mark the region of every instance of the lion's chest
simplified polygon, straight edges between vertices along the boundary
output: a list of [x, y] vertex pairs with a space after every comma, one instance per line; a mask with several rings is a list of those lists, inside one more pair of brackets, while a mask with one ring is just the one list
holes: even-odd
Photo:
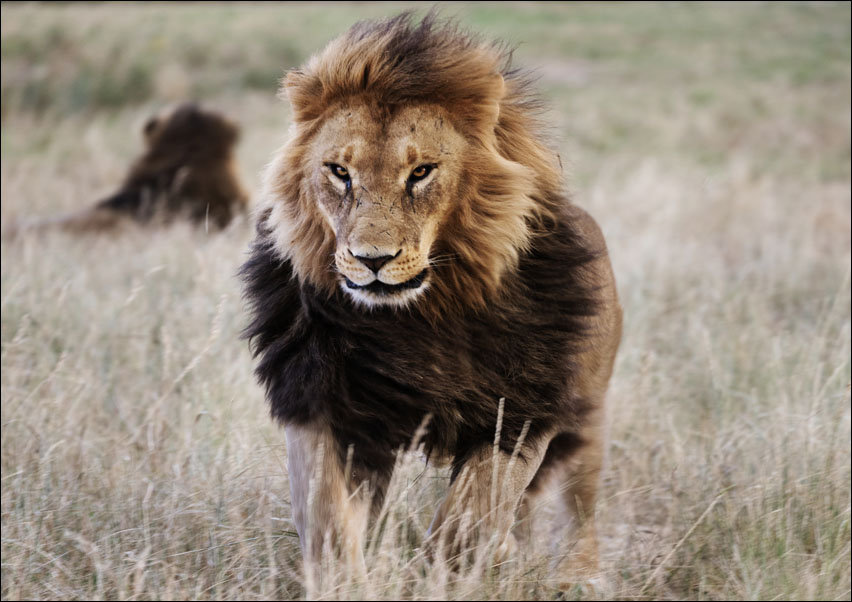
[[401, 446], [407, 446], [424, 420], [429, 420], [424, 443], [436, 455], [451, 456], [474, 440], [492, 440], [502, 399], [504, 407], [503, 423], [505, 441], [510, 444], [528, 421], [534, 424], [551, 424], [565, 396], [565, 342], [549, 333], [525, 327], [516, 320], [484, 320], [454, 323], [452, 328], [436, 328], [422, 321], [386, 315], [387, 323], [379, 322], [382, 316], [352, 317], [337, 322], [334, 312], [320, 315], [304, 314], [299, 328], [301, 341], [288, 361], [298, 366], [305, 383], [292, 389], [287, 404], [293, 406], [292, 416], [321, 416], [330, 421], [340, 439], [361, 449], [380, 450], [383, 457]]
[[365, 465], [378, 466], [392, 463], [395, 450], [407, 445], [428, 416], [427, 433], [423, 441], [431, 454], [457, 457], [475, 447], [493, 441], [502, 399], [503, 408], [501, 443], [510, 450], [527, 423], [530, 438], [581, 411], [584, 403], [570, 390], [577, 364], [573, 357], [584, 339], [583, 319], [595, 309], [579, 283], [564, 266], [566, 253], [551, 250], [526, 257], [512, 285], [512, 293], [486, 311], [452, 318], [436, 326], [415, 312], [359, 311], [340, 294], [329, 298], [297, 283], [288, 262], [280, 262], [265, 248], [248, 265], [249, 290], [257, 306], [262, 308], [248, 333], [256, 337], [261, 359], [256, 372], [267, 389], [273, 416], [286, 423], [328, 423], [344, 450], [352, 444]]

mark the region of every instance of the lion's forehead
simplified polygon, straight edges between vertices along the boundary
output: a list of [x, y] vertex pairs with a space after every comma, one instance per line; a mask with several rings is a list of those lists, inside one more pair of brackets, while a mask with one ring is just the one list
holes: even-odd
[[462, 151], [464, 139], [452, 126], [443, 108], [435, 105], [422, 105], [383, 110], [374, 106], [365, 105], [341, 106], [329, 116], [316, 137], [316, 149], [324, 162], [333, 162], [359, 169], [379, 169], [383, 171], [395, 171], [401, 167], [414, 166], [422, 162], [438, 162]]

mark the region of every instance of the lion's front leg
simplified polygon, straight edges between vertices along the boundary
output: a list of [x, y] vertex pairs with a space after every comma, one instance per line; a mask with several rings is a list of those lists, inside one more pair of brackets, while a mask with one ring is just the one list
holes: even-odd
[[495, 555], [498, 562], [512, 552], [514, 541], [510, 532], [513, 525], [518, 504], [543, 459], [549, 438], [545, 437], [523, 445], [516, 455], [494, 450], [493, 446], [484, 446], [471, 456], [465, 463], [440, 506], [429, 529], [430, 537], [429, 545], [433, 551], [443, 550], [443, 555], [452, 558], [478, 541], [482, 543], [493, 537], [496, 544]]
[[341, 560], [355, 578], [366, 574], [362, 544], [370, 507], [368, 492], [348, 481], [338, 445], [327, 425], [287, 425], [285, 429], [287, 441], [288, 465], [293, 515], [305, 561], [305, 570], [308, 586], [319, 585], [320, 568], [324, 550], [328, 551]]

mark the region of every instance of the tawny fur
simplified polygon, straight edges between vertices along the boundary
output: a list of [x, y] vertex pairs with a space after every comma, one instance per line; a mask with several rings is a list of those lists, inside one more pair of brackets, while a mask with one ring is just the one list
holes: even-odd
[[[429, 425], [420, 442], [432, 462], [451, 462], [453, 483], [433, 522], [431, 543], [451, 552], [459, 551], [461, 514], [498, 537], [503, 551], [510, 549], [512, 516], [549, 483], [560, 487], [567, 522], [575, 522], [576, 543], [568, 560], [558, 568], [560, 579], [593, 572], [597, 564], [594, 506], [604, 449], [604, 398], [621, 334], [621, 311], [602, 234], [592, 217], [566, 200], [557, 160], [539, 136], [538, 109], [526, 77], [509, 66], [507, 51], [428, 17], [416, 26], [404, 15], [391, 20], [358, 24], [285, 79], [283, 90], [295, 110], [290, 139], [270, 165], [251, 258], [242, 271], [253, 316], [246, 333], [260, 359], [256, 373], [266, 388], [273, 415], [287, 426], [294, 514], [309, 566], [317, 566], [319, 543], [330, 534], [349, 558], [360, 549], [362, 498], [344, 493], [369, 490], [380, 503], [398, 449], [407, 447], [425, 419]], [[498, 456], [491, 461], [498, 414], [503, 418]], [[322, 441], [323, 461], [312, 460], [312, 441]], [[496, 500], [485, 492], [493, 491], [495, 461], [501, 494]], [[307, 473], [320, 472], [313, 499]], [[343, 477], [350, 448], [350, 477]]]

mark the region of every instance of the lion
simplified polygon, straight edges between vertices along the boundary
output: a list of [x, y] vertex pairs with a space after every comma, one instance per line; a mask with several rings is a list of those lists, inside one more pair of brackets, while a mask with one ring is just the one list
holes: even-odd
[[131, 166], [118, 191], [87, 209], [56, 217], [15, 223], [3, 231], [5, 235], [13, 236], [23, 231], [59, 230], [74, 233], [113, 232], [127, 225], [160, 225], [183, 219], [211, 230], [220, 230], [229, 225], [234, 217], [247, 213], [248, 197], [240, 182], [236, 168], [233, 151], [239, 136], [238, 126], [218, 112], [203, 109], [193, 103], [186, 103], [147, 121], [143, 129], [145, 151]]
[[[558, 574], [594, 575], [598, 560], [594, 509], [604, 451], [604, 399], [621, 335], [622, 314], [604, 239], [596, 222], [564, 194], [559, 157], [542, 142], [539, 104], [524, 73], [511, 67], [509, 52], [428, 15], [418, 24], [407, 13], [391, 19], [357, 24], [283, 79], [282, 90], [294, 110], [290, 138], [269, 165], [251, 255], [240, 271], [251, 318], [245, 333], [258, 360], [255, 373], [265, 388], [273, 417], [285, 427], [293, 515], [307, 567], [316, 567], [326, 543], [363, 570], [363, 530], [389, 482], [397, 451], [419, 443], [431, 463], [451, 466], [451, 485], [432, 522], [426, 548], [452, 555], [475, 533], [498, 538], [497, 554], [509, 554], [516, 543], [515, 520], [550, 483], [558, 486], [576, 542]], [[476, 533], [463, 532], [462, 524], [476, 525]]]

